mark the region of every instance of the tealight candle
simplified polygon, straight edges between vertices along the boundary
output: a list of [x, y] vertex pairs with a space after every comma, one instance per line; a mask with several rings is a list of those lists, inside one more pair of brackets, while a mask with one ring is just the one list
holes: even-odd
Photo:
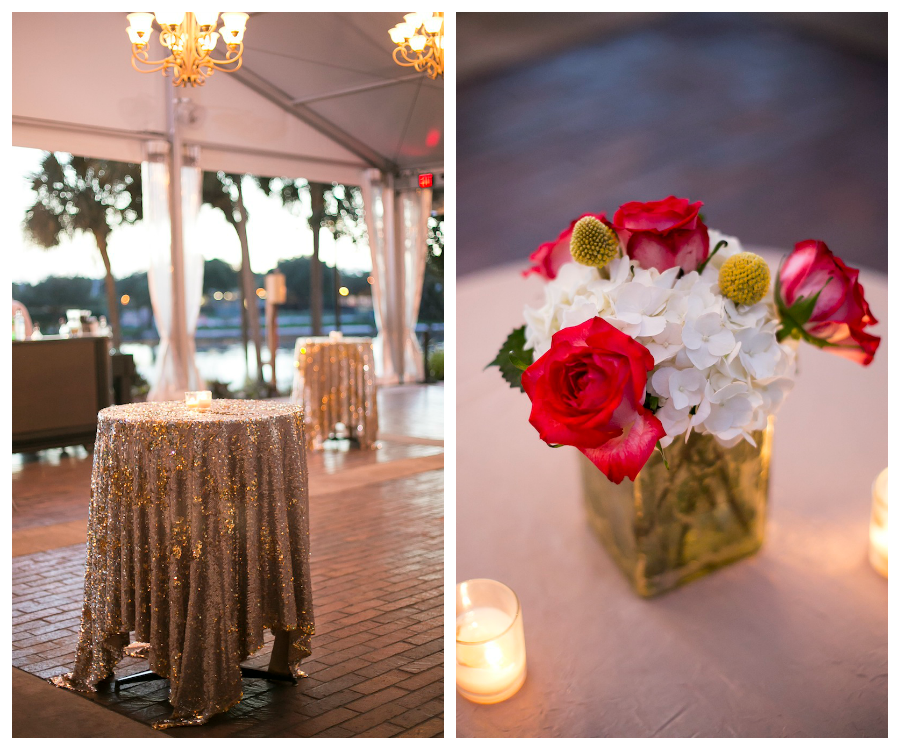
[[456, 678], [458, 692], [471, 701], [484, 704], [496, 703], [507, 699], [516, 693], [524, 682], [526, 674], [525, 645], [521, 607], [514, 592], [501, 583], [486, 579], [475, 579], [458, 584], [456, 595]]
[[887, 496], [888, 478], [888, 471], [886, 467], [878, 476], [873, 485], [873, 502], [870, 526], [870, 535], [869, 558], [873, 567], [884, 576], [888, 577], [888, 500]]
[[342, 339], [342, 331], [332, 331], [329, 333], [329, 337], [332, 342], [340, 342]]
[[196, 411], [205, 412], [211, 407], [212, 395], [210, 391], [194, 391], [192, 392], [185, 392], [185, 403], [188, 408]]

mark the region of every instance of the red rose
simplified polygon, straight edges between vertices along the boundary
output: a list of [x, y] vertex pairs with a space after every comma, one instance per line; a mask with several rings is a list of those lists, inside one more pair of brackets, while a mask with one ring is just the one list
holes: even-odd
[[703, 202], [691, 203], [686, 199], [670, 196], [660, 201], [624, 203], [615, 213], [612, 224], [628, 256], [640, 262], [642, 268], [654, 268], [663, 271], [679, 265], [686, 273], [695, 270], [701, 262], [707, 258], [709, 251], [709, 240], [707, 228], [698, 215]]
[[604, 212], [600, 214], [584, 214], [571, 222], [568, 228], [561, 233], [556, 240], [542, 244], [531, 254], [529, 259], [534, 265], [522, 273], [525, 277], [533, 273], [539, 275], [550, 281], [555, 278], [560, 267], [565, 263], [572, 261], [570, 250], [570, 241], [575, 223], [586, 216], [592, 216], [609, 225]]
[[579, 449], [616, 485], [626, 476], [633, 480], [649, 458], [658, 440], [666, 435], [659, 420], [643, 406], [648, 372], [654, 367], [654, 358], [645, 347], [601, 318], [597, 317], [576, 326], [563, 329], [553, 335], [551, 349], [522, 373], [522, 385], [532, 402], [530, 421], [546, 443], [571, 445]]
[[[864, 297], [864, 291], [858, 280], [859, 271], [848, 267], [843, 261], [832, 253], [823, 241], [807, 240], [796, 244], [794, 250], [783, 263], [779, 273], [777, 289], [777, 301], [785, 329], [801, 328], [806, 334], [838, 354], [865, 365], [870, 365], [881, 339], [866, 332], [864, 328], [877, 323]], [[811, 311], [807, 309], [809, 301], [818, 294]]]

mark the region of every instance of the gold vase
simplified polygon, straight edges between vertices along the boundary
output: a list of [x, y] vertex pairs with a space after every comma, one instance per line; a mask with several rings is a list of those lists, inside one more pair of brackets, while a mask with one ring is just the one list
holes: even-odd
[[657, 450], [651, 457], [633, 482], [625, 478], [620, 485], [613, 484], [585, 456], [581, 456], [586, 505], [591, 525], [608, 551], [639, 594], [648, 597], [664, 592], [756, 552], [763, 542], [767, 502], [769, 468], [774, 421], [771, 417], [766, 429], [753, 433], [756, 447], [743, 440], [731, 448], [722, 447], [712, 436], [693, 434], [686, 443], [679, 437], [665, 450], [668, 470]]

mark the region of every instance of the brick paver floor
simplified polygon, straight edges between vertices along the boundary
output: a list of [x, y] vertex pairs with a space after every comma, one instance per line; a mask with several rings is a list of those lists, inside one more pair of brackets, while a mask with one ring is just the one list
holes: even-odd
[[[259, 680], [245, 680], [243, 701], [204, 726], [167, 730], [172, 736], [334, 736], [443, 736], [443, 471], [431, 471], [372, 484], [352, 491], [311, 496], [311, 566], [317, 634], [313, 638], [313, 656], [303, 664], [309, 676], [296, 687]], [[13, 558], [13, 665], [44, 678], [71, 670], [79, 628], [85, 548], [82, 544]], [[98, 693], [90, 699], [147, 724], [170, 714], [166, 681], [156, 681]], [[125, 658], [116, 671], [120, 676], [146, 668], [146, 661]], [[246, 663], [265, 667], [271, 645], [271, 635], [265, 647]]]

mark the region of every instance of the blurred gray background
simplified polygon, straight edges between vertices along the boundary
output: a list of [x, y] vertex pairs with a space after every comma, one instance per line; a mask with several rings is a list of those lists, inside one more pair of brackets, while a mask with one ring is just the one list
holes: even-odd
[[583, 212], [614, 211], [624, 201], [658, 199], [672, 194], [703, 202], [707, 225], [740, 237], [744, 244], [791, 249], [798, 240], [820, 238], [849, 263], [887, 272], [887, 13], [549, 13], [545, 14], [459, 13], [458, 17], [458, 273], [462, 275], [502, 263], [521, 261]]

